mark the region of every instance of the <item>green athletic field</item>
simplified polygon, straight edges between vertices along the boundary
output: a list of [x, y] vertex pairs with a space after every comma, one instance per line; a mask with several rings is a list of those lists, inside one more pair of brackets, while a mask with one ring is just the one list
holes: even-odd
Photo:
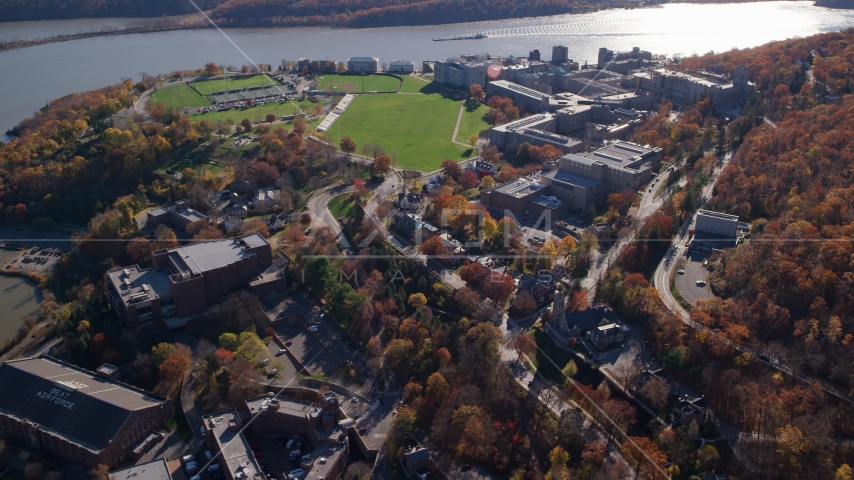
[[393, 77], [382, 75], [369, 75], [326, 74], [317, 76], [318, 90], [327, 91], [342, 91], [358, 93], [363, 91], [368, 92], [374, 91], [381, 92], [390, 92], [395, 90], [400, 82], [399, 80]]
[[212, 104], [209, 100], [192, 89], [185, 83], [171, 85], [162, 87], [151, 95], [151, 101], [164, 103], [165, 105], [180, 109], [187, 107], [191, 108], [205, 106]]
[[[353, 101], [346, 111], [326, 134], [336, 141], [341, 136], [350, 136], [360, 147], [365, 144], [379, 144], [389, 153], [397, 152], [400, 167], [429, 171], [437, 169], [444, 158], [459, 160], [469, 157], [469, 147], [452, 143], [452, 137], [461, 103], [436, 94], [398, 94], [383, 95], [361, 95]], [[484, 121], [480, 127], [472, 120], [466, 123], [466, 130], [461, 129], [457, 140], [465, 143], [465, 136], [488, 126]]]

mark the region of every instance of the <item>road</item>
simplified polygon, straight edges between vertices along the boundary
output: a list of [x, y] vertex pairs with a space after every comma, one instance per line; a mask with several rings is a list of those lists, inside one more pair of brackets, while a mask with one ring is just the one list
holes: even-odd
[[[632, 228], [630, 232], [621, 238], [609, 249], [607, 254], [599, 256], [593, 260], [592, 265], [588, 272], [588, 276], [582, 282], [582, 287], [587, 290], [590, 297], [594, 297], [596, 284], [619, 256], [620, 252], [635, 239], [637, 229]], [[637, 209], [633, 226], [642, 226], [646, 218], [660, 208], [669, 196], [665, 194], [657, 195], [657, 190], [660, 185], [666, 183], [671, 171], [667, 168], [652, 180], [647, 188], [654, 190], [644, 195]]]

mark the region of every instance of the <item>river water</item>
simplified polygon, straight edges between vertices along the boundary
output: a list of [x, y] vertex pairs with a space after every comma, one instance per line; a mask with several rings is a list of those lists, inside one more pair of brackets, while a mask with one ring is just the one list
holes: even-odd
[[[552, 45], [562, 44], [569, 47], [569, 57], [578, 61], [595, 60], [599, 46], [621, 51], [636, 46], [657, 54], [691, 54], [756, 46], [769, 41], [838, 30], [854, 25], [854, 11], [815, 7], [808, 1], [718, 4], [668, 4], [659, 7], [630, 10], [608, 10], [584, 15], [568, 15], [417, 27], [396, 27], [365, 29], [337, 29], [322, 27], [290, 28], [228, 29], [225, 34], [254, 62], [278, 64], [282, 59], [295, 60], [303, 55], [323, 59], [345, 60], [351, 56], [376, 56], [387, 62], [398, 59], [410, 59], [420, 66], [420, 62], [465, 53], [490, 53], [496, 55], [526, 55], [537, 47], [548, 60]], [[173, 70], [201, 67], [205, 62], [240, 65], [249, 62], [223, 35], [212, 29], [204, 29], [90, 38], [0, 52], [0, 133], [43, 106], [49, 99], [118, 82], [127, 77], [139, 79], [142, 72], [167, 73]], [[137, 21], [124, 19], [83, 19], [63, 21], [0, 23], [0, 38], [23, 38], [44, 37], [59, 33], [71, 33], [105, 25], [120, 26]], [[490, 38], [479, 40], [433, 42], [432, 38], [485, 31]]]
[[[35, 313], [40, 298], [35, 284], [22, 278], [0, 275], [0, 313], [0, 344], [14, 337], [24, 318]], [[15, 251], [0, 249], [0, 263], [18, 253]]]

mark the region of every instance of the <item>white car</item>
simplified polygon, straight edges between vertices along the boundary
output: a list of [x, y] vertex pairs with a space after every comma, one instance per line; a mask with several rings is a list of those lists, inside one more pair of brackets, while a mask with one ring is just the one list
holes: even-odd
[[310, 331], [314, 333], [314, 332], [318, 332], [318, 326], [316, 325], [311, 325], [309, 329]]

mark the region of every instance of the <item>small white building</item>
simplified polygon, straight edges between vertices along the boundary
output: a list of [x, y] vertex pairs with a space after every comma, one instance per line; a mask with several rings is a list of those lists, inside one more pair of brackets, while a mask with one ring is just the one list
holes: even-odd
[[390, 73], [412, 74], [415, 70], [415, 65], [413, 61], [407, 60], [397, 60], [390, 63], [388, 71]]
[[722, 236], [735, 239], [738, 221], [738, 216], [705, 210], [702, 209], [698, 211], [695, 227], [696, 232], [701, 232], [709, 234]]
[[352, 57], [347, 60], [347, 71], [351, 73], [377, 73], [379, 70], [379, 59], [375, 57]]
[[222, 222], [223, 227], [227, 233], [232, 234], [237, 232], [242, 227], [243, 223], [242, 219], [232, 217], [228, 215]]

